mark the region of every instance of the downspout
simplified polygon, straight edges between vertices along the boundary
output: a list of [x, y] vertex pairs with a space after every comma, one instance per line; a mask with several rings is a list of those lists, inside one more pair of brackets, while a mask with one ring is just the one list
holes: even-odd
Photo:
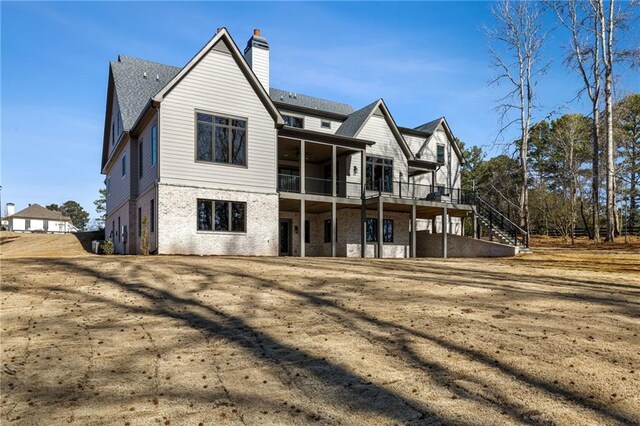
[[155, 220], [155, 236], [156, 254], [160, 253], [159, 252], [159, 206], [159, 191], [158, 184], [160, 179], [161, 173], [160, 148], [161, 144], [160, 119], [160, 103], [156, 101], [152, 101], [152, 106], [156, 111], [156, 148], [156, 168], [157, 176], [154, 183], [155, 189], [155, 201], [154, 205], [155, 213], [154, 212]]

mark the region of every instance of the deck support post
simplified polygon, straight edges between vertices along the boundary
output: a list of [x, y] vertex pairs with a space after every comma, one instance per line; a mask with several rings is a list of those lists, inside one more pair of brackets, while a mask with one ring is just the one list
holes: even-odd
[[336, 202], [332, 200], [331, 211], [331, 257], [336, 257], [336, 251], [337, 231], [337, 217]]
[[304, 199], [301, 199], [300, 202], [300, 257], [305, 257], [306, 253], [306, 243], [305, 245], [306, 237], [306, 229], [305, 225], [306, 219], [306, 203]]
[[442, 243], [442, 248], [443, 258], [447, 258], [447, 253], [448, 249], [447, 245], [448, 221], [447, 207], [446, 204], [443, 208], [442, 223], [442, 236], [443, 234]]
[[377, 240], [378, 258], [383, 258], [383, 237], [384, 239], [383, 226], [384, 217], [383, 210], [383, 200], [381, 195], [379, 193], [378, 200], [378, 205], [377, 236]]
[[417, 210], [416, 201], [414, 197], [411, 212], [411, 235], [410, 250], [410, 254], [412, 258], [417, 258], [416, 249], [416, 222]]
[[304, 140], [300, 140], [300, 193], [305, 195], [306, 187], [305, 189], [306, 183], [306, 155], [305, 153], [306, 143]]
[[362, 149], [361, 154], [361, 164], [360, 168], [361, 182], [361, 227], [360, 225], [361, 233], [361, 257], [364, 258], [366, 257], [366, 151]]
[[331, 169], [332, 175], [332, 196], [335, 197], [337, 196], [337, 149], [336, 145], [332, 145], [332, 171]]
[[477, 239], [478, 232], [477, 231], [477, 216], [474, 210], [472, 213], [472, 238]]

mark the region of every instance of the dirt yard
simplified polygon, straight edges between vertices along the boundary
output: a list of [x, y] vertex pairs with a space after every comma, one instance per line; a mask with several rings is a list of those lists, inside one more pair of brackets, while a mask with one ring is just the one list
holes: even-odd
[[[19, 248], [19, 239], [2, 246], [1, 333], [1, 424], [412, 424], [639, 424], [640, 414], [640, 254], [633, 248], [599, 250], [539, 249], [534, 254], [508, 259], [397, 260], [92, 256], [23, 257], [25, 252], [10, 252], [9, 247]], [[65, 254], [79, 254], [71, 248]]]

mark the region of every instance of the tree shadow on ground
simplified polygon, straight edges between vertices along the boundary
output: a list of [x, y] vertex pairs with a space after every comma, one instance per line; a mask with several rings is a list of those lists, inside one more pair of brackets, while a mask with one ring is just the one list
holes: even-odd
[[[300, 288], [284, 285], [277, 280], [264, 278], [236, 267], [211, 267], [204, 260], [196, 266], [185, 259], [175, 258], [171, 260], [170, 273], [153, 264], [163, 258], [134, 265], [126, 279], [101, 271], [99, 263], [92, 267], [72, 259], [51, 260], [55, 268], [92, 279], [147, 302], [146, 307], [132, 303], [121, 302], [96, 294], [90, 294], [71, 287], [47, 286], [48, 290], [70, 295], [81, 295], [91, 301], [132, 313], [150, 315], [163, 319], [171, 319], [201, 333], [203, 337], [224, 339], [252, 356], [269, 364], [281, 371], [285, 380], [295, 386], [297, 379], [286, 366], [293, 365], [302, 369], [322, 384], [324, 391], [313, 395], [325, 404], [346, 406], [356, 412], [371, 414], [394, 421], [422, 423], [461, 423], [459, 419], [448, 418], [429, 407], [422, 401], [404, 396], [384, 385], [376, 384], [346, 367], [301, 350], [250, 325], [245, 318], [225, 312], [223, 306], [210, 305], [199, 299], [179, 294], [181, 289], [171, 289], [172, 275], [196, 273], [202, 277], [202, 286], [215, 286], [222, 277], [234, 277], [240, 286], [243, 279], [256, 283], [258, 291], [275, 291], [293, 298], [308, 309], [314, 310], [362, 336], [376, 346], [429, 375], [440, 387], [448, 389], [459, 398], [469, 400], [493, 409], [503, 410], [514, 420], [530, 424], [542, 424], [525, 404], [511, 401], [501, 389], [492, 388], [493, 401], [452, 383], [451, 376], [484, 386], [492, 385], [479, 377], [454, 371], [435, 359], [430, 360], [416, 351], [413, 341], [427, 342], [457, 354], [487, 368], [495, 370], [509, 379], [539, 390], [549, 397], [568, 401], [578, 408], [592, 411], [611, 422], [634, 423], [631, 414], [618, 411], [575, 391], [535, 376], [477, 350], [403, 324], [377, 318], [363, 311], [348, 307], [337, 301], [341, 294], [322, 294], [328, 282], [309, 276]], [[473, 281], [462, 285], [474, 285], [484, 289], [505, 290], [503, 283], [516, 277], [482, 272]], [[389, 278], [409, 279], [409, 269], [398, 266], [396, 272], [382, 265], [373, 265], [375, 275], [388, 274]], [[346, 264], [337, 262], [310, 261], [306, 268], [323, 268], [338, 275]], [[516, 297], [560, 297], [561, 293], [528, 291], [517, 289]], [[357, 293], [359, 284], [337, 277], [333, 285]], [[476, 271], [445, 265], [446, 274], [458, 276]], [[272, 267], [276, 260], [251, 258], [243, 261]], [[460, 286], [459, 279], [439, 276], [440, 283]], [[154, 283], [140, 278], [150, 270], [155, 277]], [[591, 301], [608, 305], [607, 299], [598, 297]], [[3, 290], [21, 292], [20, 286], [15, 285]], [[247, 309], [255, 309], [253, 302], [245, 301]], [[570, 285], [567, 281], [556, 285]], [[157, 288], [159, 282], [166, 288]]]

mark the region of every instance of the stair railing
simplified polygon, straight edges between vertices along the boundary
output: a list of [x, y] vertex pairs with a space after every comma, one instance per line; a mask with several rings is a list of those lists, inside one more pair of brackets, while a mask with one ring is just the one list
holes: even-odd
[[514, 245], [518, 245], [519, 241], [528, 248], [529, 244], [528, 233], [523, 229], [476, 194], [476, 207], [479, 214], [485, 218], [489, 223], [491, 241], [493, 236], [494, 228], [496, 228], [508, 237], [513, 239]]

